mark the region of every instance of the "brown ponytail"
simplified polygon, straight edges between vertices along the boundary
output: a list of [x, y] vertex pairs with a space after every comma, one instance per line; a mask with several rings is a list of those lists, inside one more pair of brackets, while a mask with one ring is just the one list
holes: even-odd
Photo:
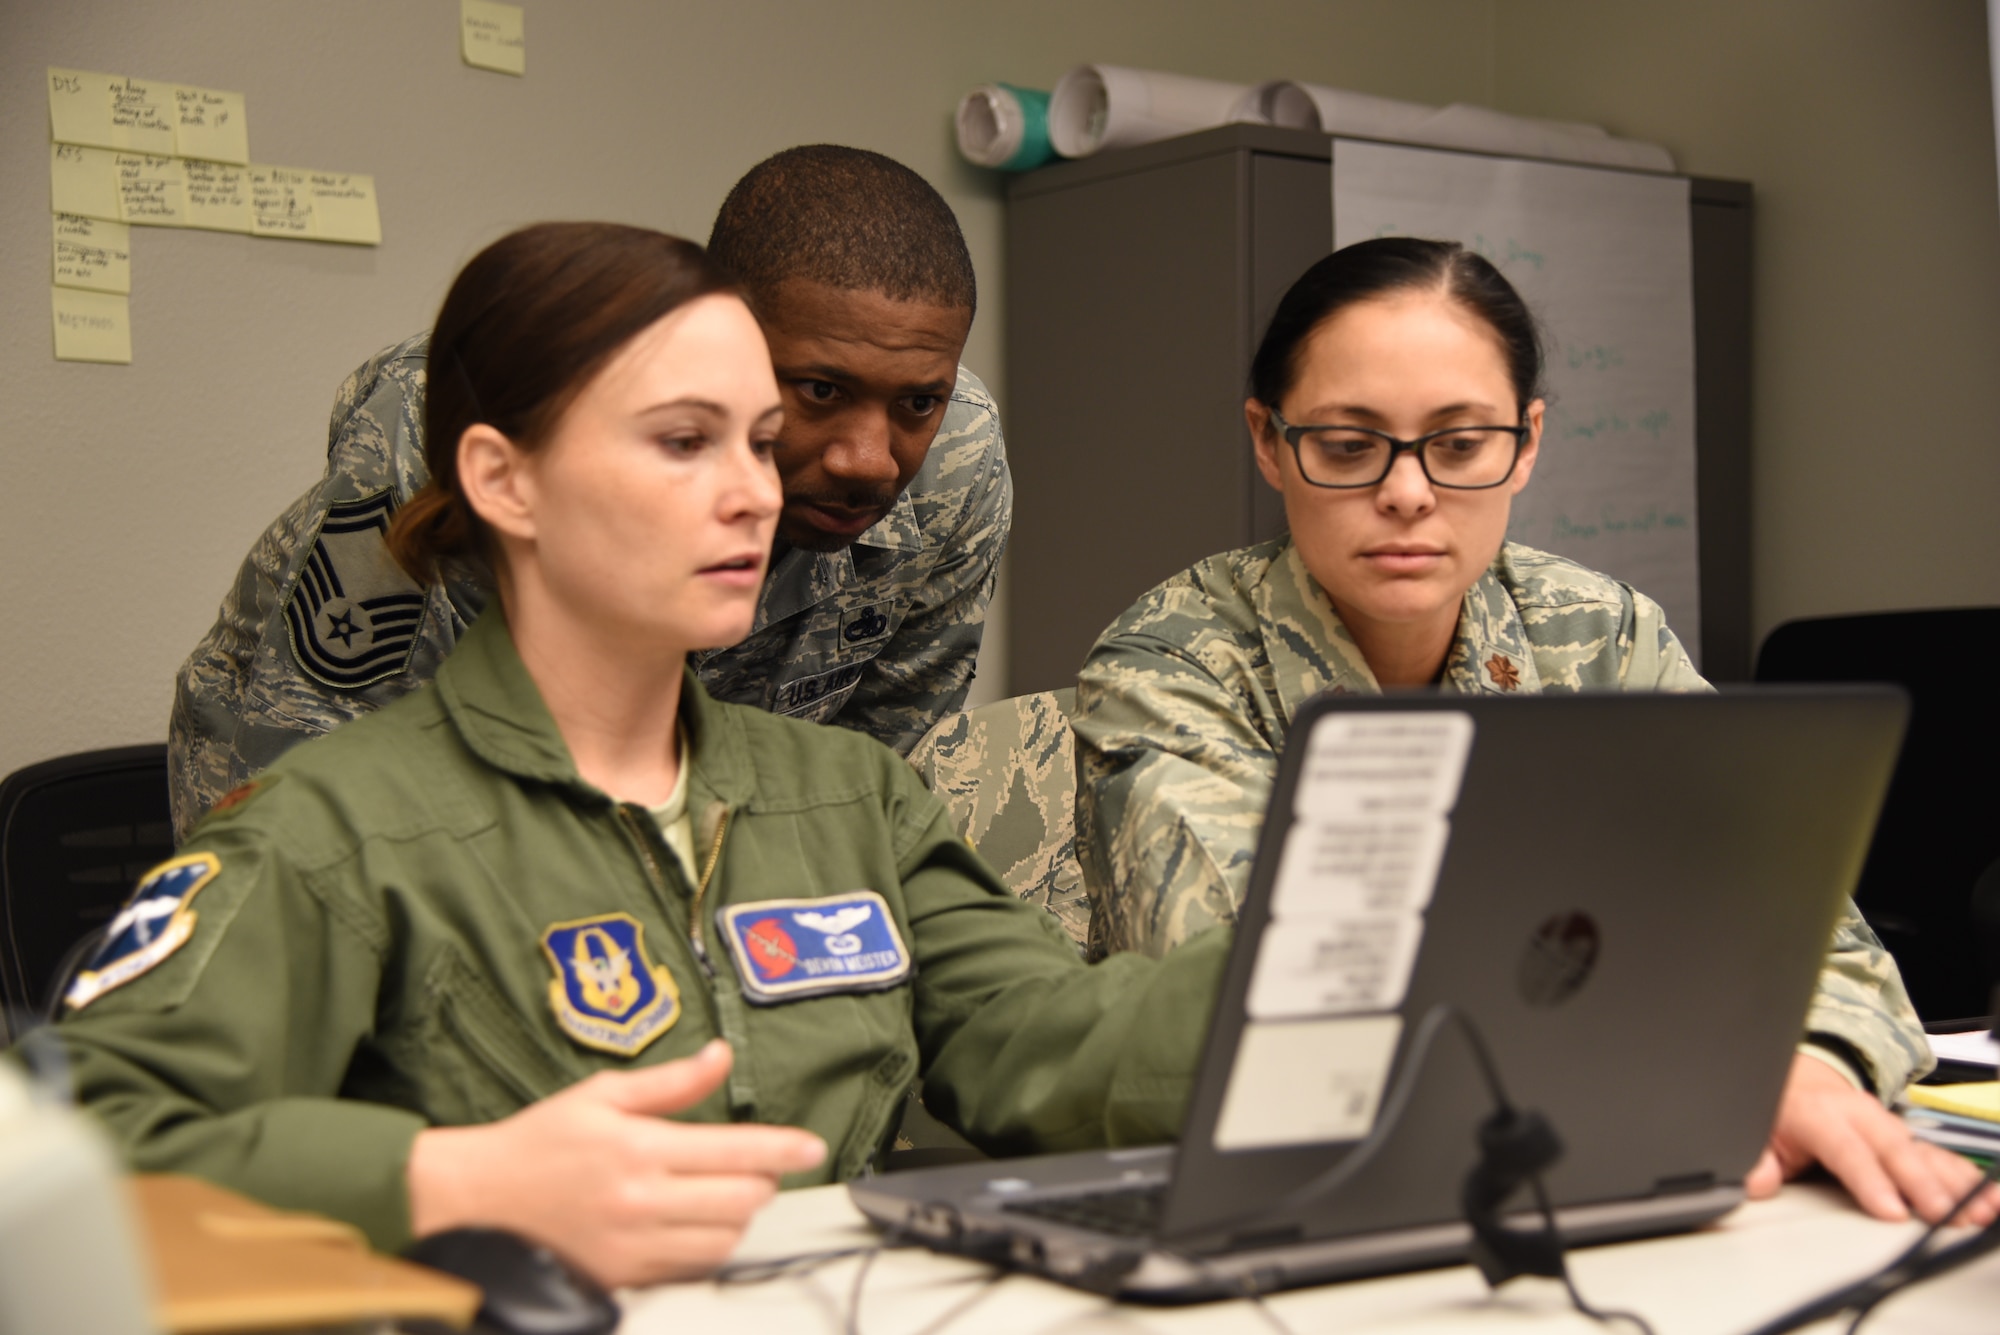
[[466, 500], [456, 468], [459, 439], [474, 424], [487, 423], [524, 450], [543, 446], [568, 405], [627, 341], [691, 299], [736, 289], [697, 244], [654, 231], [609, 223], [543, 223], [514, 232], [481, 251], [457, 276], [440, 310], [430, 341], [424, 416], [425, 452], [431, 480], [397, 511], [386, 539], [398, 565], [421, 583], [433, 583], [452, 573], [486, 577], [494, 557], [488, 532]]

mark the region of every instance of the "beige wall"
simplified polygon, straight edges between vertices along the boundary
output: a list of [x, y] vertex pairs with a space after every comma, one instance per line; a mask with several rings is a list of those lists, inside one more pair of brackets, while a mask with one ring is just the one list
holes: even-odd
[[1856, 611], [2000, 602], [2000, 409], [1992, 394], [2000, 345], [2000, 224], [1984, 6], [1977, 0], [1667, 0], [1645, 4], [1588, 0], [1502, 0], [1496, 47], [1496, 98], [1507, 110], [1588, 120], [1668, 144], [1687, 172], [1751, 180], [1756, 185], [1754, 615], [1758, 637], [1785, 618]]
[[[794, 143], [833, 140], [889, 152], [935, 181], [961, 215], [986, 296], [965, 360], [1000, 391], [1000, 196], [995, 179], [956, 161], [948, 115], [965, 88], [993, 77], [1044, 85], [1080, 59], [1114, 60], [1254, 80], [1280, 65], [1313, 78], [1432, 99], [1487, 85], [1492, 18], [1487, 0], [1274, 0], [1090, 3], [891, 0], [863, 5], [774, 0], [528, 0], [529, 76], [519, 80], [462, 67], [456, 53], [457, 0], [181, 0], [154, 6], [119, 0], [0, 0], [0, 303], [0, 609], [0, 772], [66, 751], [163, 737], [174, 669], [213, 619], [216, 603], [253, 538], [321, 469], [327, 409], [341, 377], [375, 349], [426, 324], [458, 264], [511, 226], [547, 217], [602, 217], [703, 236], [725, 189], [755, 160]], [[134, 238], [133, 366], [61, 365], [51, 360], [45, 66], [55, 64], [245, 91], [256, 160], [373, 173], [381, 195], [385, 245], [362, 250], [182, 231], [143, 231]]]
[[[179, 0], [171, 5], [0, 0], [0, 232], [0, 587], [0, 773], [56, 753], [163, 736], [174, 668], [211, 621], [216, 602], [256, 533], [318, 473], [333, 388], [370, 351], [426, 323], [457, 264], [508, 227], [544, 217], [604, 217], [703, 236], [717, 202], [744, 167], [787, 144], [831, 139], [890, 152], [936, 181], [962, 217], [986, 295], [966, 360], [1002, 393], [999, 192], [994, 179], [955, 161], [947, 116], [963, 89], [989, 77], [1045, 86], [1078, 60], [1108, 60], [1246, 80], [1282, 74], [1427, 101], [1469, 100], [1602, 122], [1670, 144], [1693, 171], [1750, 178], [1760, 187], [1758, 619], [1876, 606], [2000, 600], [1999, 453], [1986, 442], [1985, 360], [1996, 346], [1996, 197], [1981, 14], [1976, 0], [1652, 0], [1609, 5], [1581, 0], [1089, 0], [665, 3], [660, 0], [529, 0], [529, 78], [466, 70], [456, 58], [454, 0]], [[180, 231], [142, 231], [134, 242], [133, 366], [58, 365], [50, 357], [44, 67], [54, 63], [245, 91], [258, 160], [374, 173], [383, 199], [384, 246], [357, 250]]]

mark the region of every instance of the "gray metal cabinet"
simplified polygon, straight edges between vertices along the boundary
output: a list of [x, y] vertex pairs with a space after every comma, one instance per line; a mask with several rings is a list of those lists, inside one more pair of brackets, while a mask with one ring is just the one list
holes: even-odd
[[[1009, 181], [1006, 247], [1006, 433], [1017, 498], [1009, 561], [1009, 687], [1015, 693], [1067, 687], [1099, 632], [1146, 589], [1206, 556], [1281, 533], [1282, 505], [1256, 472], [1241, 410], [1256, 342], [1285, 288], [1329, 249], [1332, 232], [1331, 140], [1320, 133], [1238, 125], [1032, 172]], [[1697, 461], [1704, 670], [1718, 681], [1748, 678], [1750, 187], [1744, 183], [1696, 180], [1692, 191], [1697, 373]]]

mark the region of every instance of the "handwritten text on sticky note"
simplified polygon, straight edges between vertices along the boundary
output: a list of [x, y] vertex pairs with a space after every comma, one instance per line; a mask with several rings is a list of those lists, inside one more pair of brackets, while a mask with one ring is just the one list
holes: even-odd
[[468, 65], [514, 75], [523, 75], [525, 71], [524, 11], [521, 6], [485, 0], [461, 0], [461, 43], [463, 60]]
[[50, 68], [48, 72], [52, 139], [59, 142], [171, 155], [175, 150], [175, 120], [173, 85], [85, 71]]
[[52, 287], [55, 353], [56, 360], [128, 364], [132, 361], [129, 304], [127, 296], [61, 287]]
[[54, 254], [54, 281], [55, 285], [115, 293], [130, 293], [130, 228], [123, 224], [60, 213], [53, 218]]
[[177, 120], [176, 129], [177, 152], [182, 157], [245, 165], [249, 160], [245, 99], [242, 94], [177, 85], [174, 90]]
[[67, 144], [51, 144], [51, 205], [54, 212], [75, 214], [112, 221], [122, 221], [116, 155], [110, 151]]
[[145, 154], [121, 154], [116, 155], [121, 217], [127, 223], [157, 226], [186, 226], [186, 179], [184, 163], [179, 159]]
[[185, 225], [194, 228], [245, 233], [252, 231], [252, 221], [248, 167], [187, 158], [183, 163], [186, 181]]

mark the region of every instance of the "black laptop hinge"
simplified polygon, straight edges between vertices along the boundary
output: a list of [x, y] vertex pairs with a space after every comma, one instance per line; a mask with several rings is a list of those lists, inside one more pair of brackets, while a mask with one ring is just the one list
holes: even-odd
[[1303, 1240], [1304, 1230], [1302, 1225], [1295, 1223], [1290, 1225], [1232, 1234], [1228, 1251], [1252, 1251], [1293, 1245]]

